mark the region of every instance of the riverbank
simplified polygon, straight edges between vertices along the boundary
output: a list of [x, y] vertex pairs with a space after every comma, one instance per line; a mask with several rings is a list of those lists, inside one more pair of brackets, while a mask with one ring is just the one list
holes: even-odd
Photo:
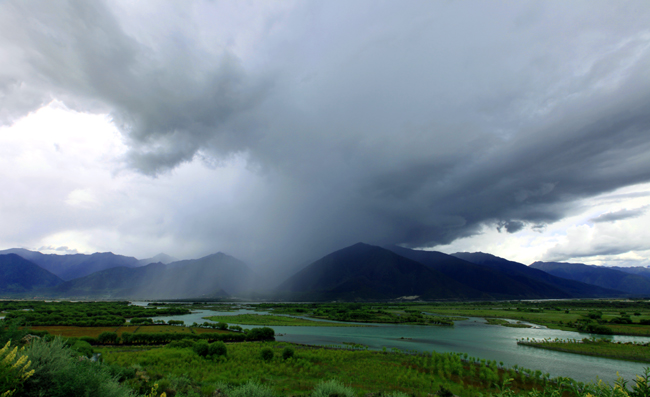
[[494, 325], [498, 325], [515, 328], [530, 328], [533, 326], [526, 324], [524, 324], [520, 322], [513, 323], [503, 319], [491, 318], [487, 318], [486, 320], [487, 324]]
[[233, 324], [271, 326], [307, 326], [330, 327], [363, 327], [368, 325], [358, 324], [351, 324], [322, 321], [316, 321], [300, 318], [284, 316], [280, 316], [256, 314], [239, 314], [237, 315], [227, 315], [207, 316], [202, 318], [212, 321]]
[[538, 340], [533, 339], [525, 340], [518, 340], [516, 344], [537, 348], [583, 355], [602, 357], [620, 360], [639, 362], [650, 363], [650, 343], [634, 343], [630, 342], [624, 343], [618, 342], [614, 342], [604, 339], [585, 339], [581, 340], [568, 339]]

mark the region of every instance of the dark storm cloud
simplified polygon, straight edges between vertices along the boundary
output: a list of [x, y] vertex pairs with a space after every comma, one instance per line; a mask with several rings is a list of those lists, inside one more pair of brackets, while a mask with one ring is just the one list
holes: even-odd
[[[575, 200], [650, 180], [650, 40], [647, 25], [650, 9], [645, 3], [590, 2], [560, 3], [521, 2], [487, 4], [475, 2], [348, 2], [302, 3], [283, 16], [281, 27], [271, 31], [255, 49], [254, 61], [238, 58], [230, 50], [208, 51], [194, 36], [180, 32], [160, 40], [152, 48], [124, 32], [111, 10], [97, 2], [3, 3], [0, 23], [6, 54], [14, 54], [20, 68], [0, 75], [5, 121], [56, 97], [80, 109], [110, 112], [130, 145], [129, 164], [147, 175], [160, 173], [197, 157], [217, 161], [241, 153], [262, 181], [245, 201], [253, 216], [225, 218], [220, 211], [218, 223], [208, 211], [191, 223], [178, 223], [179, 233], [206, 242], [233, 223], [247, 231], [225, 249], [234, 254], [247, 253], [252, 260], [300, 262], [358, 241], [424, 246], [442, 244], [477, 233], [484, 224], [499, 225], [512, 234], [531, 223], [540, 228], [571, 213]], [[212, 3], [199, 3], [209, 13]]]
[[629, 210], [625, 209], [613, 212], [609, 212], [601, 215], [595, 218], [591, 218], [591, 222], [597, 223], [602, 222], [612, 222], [625, 219], [634, 218], [638, 217], [646, 213], [647, 207], [642, 207], [635, 209]]
[[502, 221], [497, 224], [497, 229], [500, 233], [504, 228], [508, 233], [515, 233], [523, 229], [527, 225], [523, 222], [519, 221]]

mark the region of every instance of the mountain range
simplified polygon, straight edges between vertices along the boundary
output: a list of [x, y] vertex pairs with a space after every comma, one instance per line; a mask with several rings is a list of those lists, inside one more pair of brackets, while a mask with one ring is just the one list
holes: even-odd
[[434, 251], [413, 250], [397, 246], [382, 247], [359, 243], [331, 253], [309, 264], [289, 277], [276, 288], [269, 288], [269, 278], [260, 276], [242, 261], [221, 252], [194, 260], [179, 260], [164, 254], [141, 260], [131, 257], [107, 253], [64, 255], [49, 255], [22, 249], [0, 250], [0, 296], [38, 296], [55, 298], [124, 299], [213, 299], [231, 297], [296, 301], [313, 301], [332, 300], [361, 301], [402, 299], [413, 300], [469, 300], [583, 298], [650, 295], [650, 278], [614, 269], [575, 264], [537, 262], [529, 266], [485, 253], [458, 253], [450, 255]]
[[60, 284], [63, 280], [46, 270], [16, 254], [0, 255], [0, 291], [8, 293], [20, 293], [29, 292], [43, 288], [52, 287]]
[[535, 262], [529, 267], [541, 270], [550, 274], [567, 279], [574, 280], [606, 288], [614, 289], [637, 295], [650, 295], [650, 278], [644, 277], [640, 275], [630, 273], [614, 268], [573, 263], [543, 262]]

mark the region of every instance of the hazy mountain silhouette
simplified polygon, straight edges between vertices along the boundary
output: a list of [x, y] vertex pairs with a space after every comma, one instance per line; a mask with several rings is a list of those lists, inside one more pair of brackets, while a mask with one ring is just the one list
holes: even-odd
[[417, 296], [421, 299], [462, 299], [484, 297], [483, 293], [460, 283], [431, 268], [381, 247], [360, 243], [334, 252], [312, 263], [281, 284], [276, 290], [288, 299], [299, 300], [375, 300], [394, 299], [406, 296]]
[[126, 267], [117, 267], [105, 270], [77, 279], [68, 281], [48, 290], [49, 294], [56, 296], [76, 297], [127, 298], [154, 299], [166, 299], [212, 297], [228, 295], [238, 295], [253, 289], [258, 281], [254, 273], [242, 262], [221, 252], [198, 259], [173, 262], [168, 265], [160, 263], [149, 264], [145, 266], [132, 268]]
[[120, 266], [131, 267], [139, 266], [136, 258], [114, 254], [110, 252], [104, 253], [95, 253], [90, 255], [82, 254], [61, 255], [51, 254], [41, 254], [43, 253], [18, 248], [9, 249], [0, 252], [0, 254], [14, 253], [34, 263], [64, 280], [70, 280], [88, 275], [98, 271]]
[[141, 266], [147, 265], [153, 263], [160, 263], [167, 264], [178, 261], [178, 259], [164, 253], [160, 253], [154, 257], [138, 260], [138, 265]]
[[625, 295], [622, 291], [608, 289], [576, 281], [554, 276], [538, 269], [532, 268], [521, 263], [515, 262], [489, 254], [479, 252], [475, 253], [464, 253], [454, 253], [452, 255], [463, 260], [493, 269], [537, 290], [546, 297], [563, 298], [592, 297], [607, 297]]
[[16, 254], [0, 255], [0, 293], [5, 294], [12, 294], [30, 292], [41, 288], [52, 287], [57, 285], [63, 282], [63, 280], [32, 262], [23, 258]]
[[531, 268], [535, 268], [556, 276], [602, 287], [622, 291], [633, 294], [650, 295], [650, 279], [646, 278], [642, 276], [628, 273], [608, 267], [592, 266], [578, 263], [544, 262], [538, 261], [530, 265]]

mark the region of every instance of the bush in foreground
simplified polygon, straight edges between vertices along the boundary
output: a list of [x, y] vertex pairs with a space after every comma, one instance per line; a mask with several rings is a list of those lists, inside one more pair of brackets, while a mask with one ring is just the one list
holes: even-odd
[[328, 397], [332, 396], [341, 397], [356, 397], [355, 391], [350, 387], [346, 386], [338, 380], [321, 381], [315, 388], [310, 397]]
[[286, 347], [283, 349], [282, 356], [284, 360], [294, 357], [294, 349], [290, 347]]
[[110, 372], [106, 366], [86, 359], [80, 359], [74, 351], [66, 346], [64, 341], [59, 338], [56, 338], [50, 342], [35, 339], [29, 347], [24, 352], [31, 361], [34, 374], [25, 383], [21, 396], [30, 397], [39, 397], [43, 396], [54, 397], [81, 396], [106, 397], [133, 397], [132, 392], [121, 386]]
[[274, 357], [274, 353], [272, 349], [268, 347], [266, 347], [261, 349], [260, 356], [264, 361], [271, 361]]
[[248, 381], [248, 382], [241, 386], [229, 390], [225, 393], [229, 397], [273, 397], [275, 396], [272, 390], [265, 386], [252, 381]]

